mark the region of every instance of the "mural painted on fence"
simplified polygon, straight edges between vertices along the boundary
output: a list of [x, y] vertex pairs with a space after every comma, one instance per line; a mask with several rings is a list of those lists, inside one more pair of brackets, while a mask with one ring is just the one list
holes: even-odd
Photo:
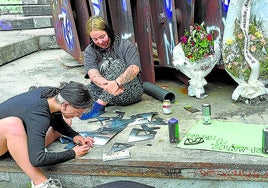
[[78, 36], [74, 19], [72, 9], [70, 2], [70, 0], [51, 0], [52, 16], [53, 16], [54, 28], [58, 46], [60, 47], [70, 54], [81, 63], [82, 63], [81, 50]]

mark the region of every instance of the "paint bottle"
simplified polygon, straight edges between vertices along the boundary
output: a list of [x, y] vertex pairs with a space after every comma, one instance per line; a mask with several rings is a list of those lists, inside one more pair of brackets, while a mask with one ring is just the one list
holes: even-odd
[[171, 109], [171, 104], [170, 100], [163, 100], [162, 108], [163, 114], [167, 114], [165, 115], [171, 114], [172, 110]]

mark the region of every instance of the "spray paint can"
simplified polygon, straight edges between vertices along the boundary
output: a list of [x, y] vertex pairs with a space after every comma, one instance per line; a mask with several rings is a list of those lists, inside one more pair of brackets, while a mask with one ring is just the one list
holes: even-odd
[[178, 120], [176, 118], [172, 118], [168, 121], [169, 137], [170, 143], [178, 143], [179, 141], [179, 127]]
[[171, 104], [170, 100], [163, 100], [162, 108], [163, 114], [167, 114], [165, 115], [171, 114], [172, 110], [171, 112]]
[[262, 149], [263, 153], [264, 153], [268, 154], [268, 127], [265, 127], [262, 132]]
[[210, 104], [206, 103], [205, 102], [202, 106], [202, 112], [203, 120], [203, 124], [207, 125], [211, 124], [211, 108]]

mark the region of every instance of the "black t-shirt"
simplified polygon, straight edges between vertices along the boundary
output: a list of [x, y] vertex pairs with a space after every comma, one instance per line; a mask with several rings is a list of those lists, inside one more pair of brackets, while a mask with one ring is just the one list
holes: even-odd
[[27, 134], [28, 144], [28, 151], [30, 160], [33, 166], [39, 166], [50, 165], [67, 161], [75, 157], [75, 153], [73, 150], [69, 150], [60, 152], [45, 152], [45, 138], [47, 130], [51, 126], [60, 133], [67, 136], [73, 137], [79, 134], [69, 126], [64, 121], [60, 112], [51, 114], [49, 108], [48, 103], [46, 98], [40, 98], [42, 91], [46, 88], [42, 88], [38, 88], [22, 94], [20, 94], [7, 100], [0, 104], [0, 119], [7, 117], [14, 116], [20, 118], [23, 122]]

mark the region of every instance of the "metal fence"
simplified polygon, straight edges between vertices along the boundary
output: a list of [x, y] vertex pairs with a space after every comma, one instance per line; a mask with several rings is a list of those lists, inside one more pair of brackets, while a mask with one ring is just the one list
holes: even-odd
[[155, 65], [173, 68], [172, 62], [172, 53], [174, 46], [179, 43], [179, 39], [183, 34], [185, 29], [189, 29], [190, 25], [203, 21], [208, 25], [219, 28], [223, 31], [223, 24], [222, 19], [225, 14], [224, 5], [225, 1], [219, 0], [198, 0], [200, 1], [191, 0], [115, 0], [51, 0], [51, 5], [55, 31], [58, 45], [77, 59], [81, 63], [83, 63], [83, 51], [89, 43], [89, 38], [86, 34], [85, 28], [85, 24], [88, 18], [92, 15], [101, 15], [111, 24], [115, 32], [123, 38], [126, 38], [136, 43], [138, 47], [142, 64], [142, 76], [144, 81], [155, 83], [155, 76], [154, 67]]

